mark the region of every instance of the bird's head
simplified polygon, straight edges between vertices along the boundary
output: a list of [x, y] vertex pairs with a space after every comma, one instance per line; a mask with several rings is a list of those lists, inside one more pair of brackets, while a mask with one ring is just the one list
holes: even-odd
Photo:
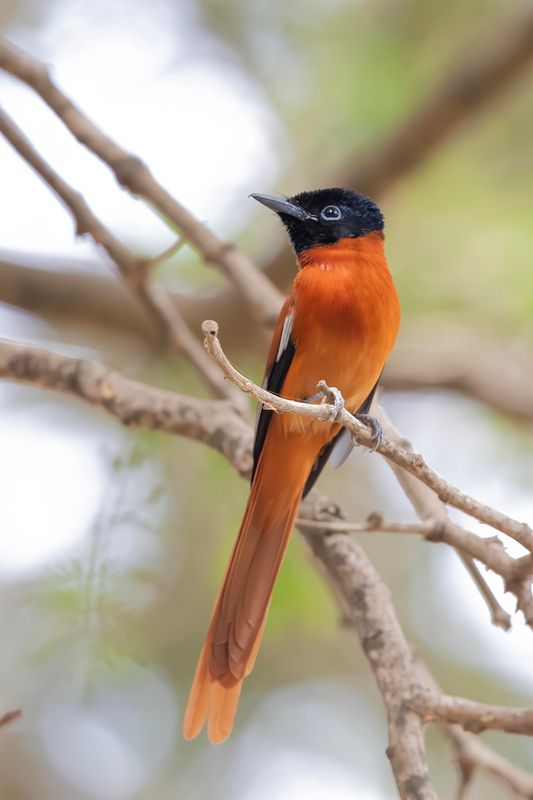
[[313, 247], [334, 244], [341, 239], [362, 237], [373, 232], [382, 232], [384, 227], [384, 218], [378, 206], [366, 196], [341, 188], [332, 188], [305, 192], [286, 198], [263, 194], [251, 194], [253, 198], [277, 213], [287, 230], [295, 251], [297, 255]]

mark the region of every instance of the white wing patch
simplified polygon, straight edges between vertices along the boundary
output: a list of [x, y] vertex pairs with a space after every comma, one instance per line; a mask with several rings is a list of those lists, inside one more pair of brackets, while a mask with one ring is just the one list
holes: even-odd
[[275, 361], [277, 362], [287, 347], [289, 342], [293, 324], [294, 314], [289, 312], [285, 318], [283, 325], [278, 349]]
[[346, 428], [339, 436], [332, 449], [330, 456], [330, 464], [335, 469], [341, 466], [347, 459], [355, 445], [354, 444], [350, 433]]

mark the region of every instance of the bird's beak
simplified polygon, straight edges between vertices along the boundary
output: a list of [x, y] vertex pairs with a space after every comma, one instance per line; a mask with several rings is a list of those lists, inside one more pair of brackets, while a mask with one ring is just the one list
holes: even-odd
[[270, 195], [253, 193], [250, 196], [278, 214], [282, 214], [295, 217], [301, 221], [312, 218], [310, 214], [301, 207], [290, 202], [286, 198]]

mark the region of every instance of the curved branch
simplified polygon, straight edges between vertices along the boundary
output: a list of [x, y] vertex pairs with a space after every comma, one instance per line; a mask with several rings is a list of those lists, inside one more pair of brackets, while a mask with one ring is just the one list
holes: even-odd
[[250, 453], [251, 433], [249, 425], [229, 401], [199, 399], [151, 387], [129, 379], [97, 362], [67, 356], [31, 346], [0, 340], [0, 377], [13, 379], [19, 382], [72, 395], [110, 413], [122, 424], [128, 427], [141, 427], [183, 436], [205, 443], [222, 453], [241, 474], [248, 475], [252, 465]]
[[269, 326], [273, 326], [282, 303], [282, 297], [263, 274], [257, 270], [249, 258], [233, 244], [223, 242], [204, 224], [197, 219], [158, 182], [141, 159], [122, 148], [94, 124], [61, 90], [52, 79], [48, 66], [5, 40], [0, 40], [0, 68], [31, 87], [60, 119], [74, 137], [112, 170], [119, 184], [134, 195], [142, 197], [166, 219], [171, 221], [178, 229], [184, 238], [197, 250], [205, 262], [219, 268], [238, 289], [260, 323]]
[[[451, 505], [484, 523], [510, 536], [533, 553], [533, 531], [527, 523], [522, 523], [475, 499], [440, 476], [426, 463], [422, 456], [399, 445], [385, 436], [377, 448], [377, 452], [402, 468], [432, 489], [444, 503]], [[202, 329], [205, 335], [205, 345], [227, 378], [242, 391], [252, 396], [268, 408], [280, 413], [289, 413], [312, 417], [322, 421], [334, 419], [350, 431], [356, 443], [374, 449], [374, 438], [370, 428], [360, 422], [344, 408], [337, 414], [334, 406], [324, 403], [319, 405], [291, 400], [277, 396], [256, 385], [237, 371], [226, 358], [218, 339], [218, 324], [210, 320], [203, 323]]]
[[70, 212], [76, 224], [76, 236], [90, 235], [94, 242], [106, 251], [127, 283], [142, 301], [151, 314], [167, 332], [173, 345], [187, 356], [200, 376], [216, 395], [239, 402], [206, 357], [203, 349], [184, 321], [167, 294], [156, 285], [146, 282], [146, 263], [135, 257], [130, 250], [105, 227], [91, 210], [82, 195], [71, 187], [39, 154], [23, 133], [7, 114], [0, 109], [0, 132], [25, 161], [42, 179]]

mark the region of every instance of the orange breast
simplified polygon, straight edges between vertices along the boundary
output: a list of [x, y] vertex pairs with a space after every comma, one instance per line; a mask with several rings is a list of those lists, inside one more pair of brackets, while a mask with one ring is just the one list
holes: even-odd
[[[294, 320], [292, 334], [296, 347], [295, 356], [284, 385], [283, 395], [299, 399], [315, 395], [317, 382], [322, 379], [342, 392], [348, 409], [355, 412], [369, 395], [377, 381], [396, 338], [400, 317], [398, 296], [385, 258], [382, 237], [377, 233], [356, 239], [345, 239], [333, 246], [319, 247], [305, 252], [300, 260], [302, 268], [295, 280], [293, 298]], [[304, 431], [323, 434], [326, 441], [331, 435], [330, 426], [294, 416], [285, 416], [282, 423], [285, 433]]]

